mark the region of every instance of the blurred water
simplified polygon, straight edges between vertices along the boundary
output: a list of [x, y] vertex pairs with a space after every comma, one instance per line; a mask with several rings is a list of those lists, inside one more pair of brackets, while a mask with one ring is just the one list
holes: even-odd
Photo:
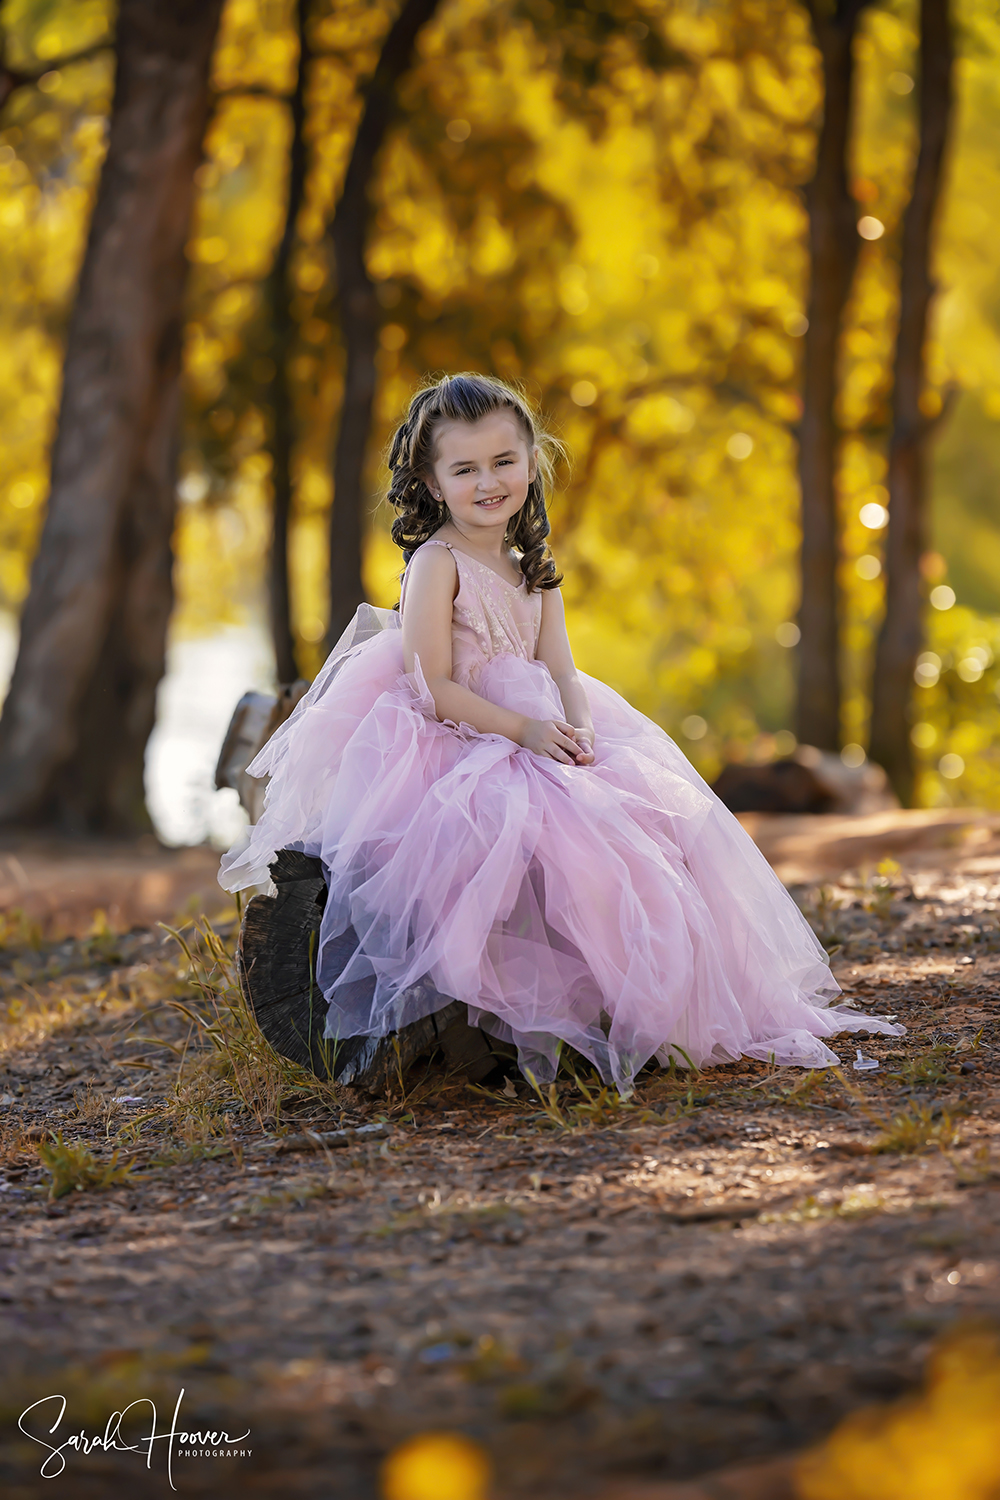
[[14, 665], [18, 638], [17, 623], [13, 615], [0, 611], [0, 704], [3, 701]]
[[273, 656], [266, 630], [250, 626], [228, 628], [209, 637], [175, 640], [168, 650], [168, 670], [158, 692], [157, 722], [146, 753], [147, 802], [158, 833], [165, 843], [180, 845], [207, 841], [226, 848], [246, 821], [235, 791], [214, 788], [214, 771], [222, 741], [238, 699], [249, 689], [274, 690]]
[[[229, 627], [207, 637], [173, 640], [168, 651], [168, 670], [158, 692], [157, 722], [146, 753], [146, 789], [149, 809], [159, 836], [168, 845], [189, 845], [208, 841], [220, 848], [226, 847], [246, 821], [235, 791], [214, 789], [214, 772], [218, 754], [236, 702], [247, 689], [274, 690], [273, 658], [267, 632], [258, 626]], [[0, 700], [4, 694], [14, 662], [17, 638], [16, 622], [8, 615], [0, 615]]]

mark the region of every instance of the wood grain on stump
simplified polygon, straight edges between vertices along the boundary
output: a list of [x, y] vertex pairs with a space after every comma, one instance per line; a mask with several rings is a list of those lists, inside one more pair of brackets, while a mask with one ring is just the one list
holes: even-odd
[[[419, 1059], [440, 1051], [447, 1066], [477, 1083], [516, 1052], [469, 1023], [466, 1004], [439, 994], [426, 977], [400, 997], [401, 1008], [411, 1009], [414, 1003], [434, 1006], [433, 1012], [383, 1037], [364, 1036], [335, 1040], [324, 1035], [328, 1007], [315, 981], [320, 926], [328, 892], [321, 861], [294, 850], [281, 850], [270, 868], [277, 894], [253, 897], [246, 907], [237, 953], [237, 965], [242, 991], [269, 1043], [277, 1052], [322, 1077], [383, 1094]], [[332, 956], [333, 972], [342, 972], [357, 947], [357, 936], [351, 927], [335, 942]], [[375, 978], [358, 982], [374, 994]]]

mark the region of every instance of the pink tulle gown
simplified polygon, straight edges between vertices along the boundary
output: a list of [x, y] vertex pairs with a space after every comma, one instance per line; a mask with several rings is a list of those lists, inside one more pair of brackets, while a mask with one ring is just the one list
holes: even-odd
[[[400, 613], [365, 605], [299, 705], [251, 764], [250, 775], [270, 778], [263, 815], [224, 856], [220, 881], [230, 891], [265, 882], [276, 850], [290, 846], [322, 859], [330, 884], [318, 951], [317, 981], [329, 1003], [327, 1036], [384, 1035], [456, 999], [468, 1003], [470, 1022], [517, 1046], [522, 1067], [543, 1080], [553, 1075], [560, 1038], [580, 1051], [625, 1092], [646, 1061], [710, 1064], [744, 1056], [813, 1068], [839, 1061], [824, 1039], [857, 1028], [900, 1034], [897, 1025], [829, 1006], [840, 992], [821, 945], [751, 840], [666, 734], [605, 685], [582, 674], [594, 714], [596, 763], [586, 767], [565, 765], [463, 724], [440, 722], [417, 662], [413, 676], [404, 673]], [[547, 667], [535, 659], [542, 595], [508, 583], [490, 568], [452, 547], [460, 580], [453, 613], [453, 678], [485, 699], [534, 718], [565, 717]], [[358, 941], [345, 967], [343, 936], [351, 927]]]

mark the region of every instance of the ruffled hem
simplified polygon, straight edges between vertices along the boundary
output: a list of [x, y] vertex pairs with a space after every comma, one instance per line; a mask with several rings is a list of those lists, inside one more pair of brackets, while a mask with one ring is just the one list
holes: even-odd
[[[897, 1024], [831, 1007], [840, 991], [816, 937], [753, 843], [666, 735], [603, 684], [585, 677], [596, 728], [595, 764], [568, 767], [473, 727], [439, 722], [419, 662], [405, 675], [397, 616], [366, 621], [363, 640], [352, 637], [251, 768], [270, 777], [262, 819], [223, 859], [222, 883], [231, 890], [262, 882], [278, 848], [295, 847], [322, 860], [330, 883], [318, 953], [318, 982], [329, 1002], [328, 1036], [385, 1035], [455, 999], [468, 1003], [471, 1020], [517, 1046], [524, 1066], [541, 1081], [554, 1075], [560, 1042], [572, 1045], [627, 1093], [639, 1069], [653, 1057], [701, 1066], [748, 1056], [790, 1065], [825, 1068], [839, 1060], [825, 1040], [842, 1031], [903, 1032]], [[474, 685], [481, 696], [537, 718], [561, 714], [556, 688], [543, 664], [510, 653], [484, 663]]]

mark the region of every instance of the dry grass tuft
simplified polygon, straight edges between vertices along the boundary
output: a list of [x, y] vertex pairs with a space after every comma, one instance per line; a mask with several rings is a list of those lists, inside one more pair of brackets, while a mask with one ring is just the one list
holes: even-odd
[[99, 1126], [103, 1131], [106, 1139], [110, 1137], [111, 1124], [126, 1113], [126, 1106], [115, 1097], [106, 1095], [97, 1090], [89, 1080], [84, 1089], [74, 1091], [73, 1100], [79, 1116], [89, 1127]]
[[914, 1087], [936, 1087], [948, 1078], [951, 1066], [953, 1065], [956, 1048], [950, 1044], [938, 1043], [922, 1054], [904, 1061], [900, 1068], [889, 1076]]
[[[799, 1109], [824, 1109], [829, 1107], [829, 1099], [828, 1088], [831, 1082], [832, 1068], [810, 1069], [802, 1076], [797, 1077], [790, 1087], [767, 1090], [766, 1097], [779, 1104], [790, 1105]], [[764, 1087], [765, 1081], [759, 1087]]]
[[944, 1110], [936, 1111], [933, 1106], [914, 1104], [890, 1118], [881, 1133], [869, 1148], [873, 1154], [914, 1154], [930, 1149], [946, 1150], [962, 1144], [950, 1114]]
[[884, 858], [878, 865], [874, 873], [866, 871], [858, 891], [860, 905], [866, 913], [884, 921], [890, 917], [893, 900], [899, 895], [906, 882], [901, 881], [902, 871], [898, 862], [890, 858]]
[[822, 945], [830, 953], [841, 946], [844, 932], [843, 917], [845, 902], [830, 885], [821, 885], [808, 891], [802, 905], [803, 914]]
[[85, 954], [94, 962], [105, 964], [116, 964], [122, 961], [121, 945], [119, 936], [110, 925], [106, 911], [97, 910], [94, 914], [91, 930], [83, 946]]
[[[181, 948], [187, 962], [187, 980], [197, 995], [195, 1003], [177, 1000], [166, 1001], [190, 1023], [187, 1042], [182, 1050], [172, 1114], [182, 1130], [189, 1130], [202, 1141], [219, 1132], [217, 1116], [220, 1104], [236, 1098], [254, 1117], [261, 1128], [279, 1123], [282, 1111], [289, 1103], [313, 1103], [326, 1112], [342, 1113], [340, 1089], [276, 1053], [262, 1033], [237, 981], [234, 956], [222, 934], [205, 918], [201, 918], [186, 931], [168, 929]], [[203, 1046], [191, 1046], [196, 1038]]]
[[43, 936], [41, 927], [37, 922], [29, 919], [21, 908], [14, 908], [0, 914], [0, 949], [15, 950], [27, 948], [37, 952], [42, 948]]
[[964, 1163], [952, 1160], [956, 1175], [956, 1185], [960, 1187], [974, 1187], [1000, 1180], [1000, 1160], [994, 1159], [989, 1142], [983, 1142], [972, 1154], [971, 1159]]
[[597, 1076], [587, 1082], [574, 1075], [572, 1085], [553, 1082], [544, 1089], [528, 1070], [526, 1076], [541, 1106], [541, 1113], [534, 1114], [531, 1119], [540, 1123], [546, 1123], [560, 1130], [603, 1129], [644, 1123], [651, 1119], [659, 1121], [660, 1116], [643, 1107], [634, 1094], [624, 1099], [616, 1088], [605, 1084]]
[[73, 1191], [100, 1190], [127, 1183], [133, 1171], [134, 1159], [119, 1165], [120, 1151], [116, 1149], [109, 1160], [101, 1161], [95, 1156], [93, 1148], [85, 1142], [66, 1142], [59, 1131], [48, 1142], [40, 1143], [37, 1149], [39, 1160], [50, 1175], [49, 1198], [54, 1201]]

